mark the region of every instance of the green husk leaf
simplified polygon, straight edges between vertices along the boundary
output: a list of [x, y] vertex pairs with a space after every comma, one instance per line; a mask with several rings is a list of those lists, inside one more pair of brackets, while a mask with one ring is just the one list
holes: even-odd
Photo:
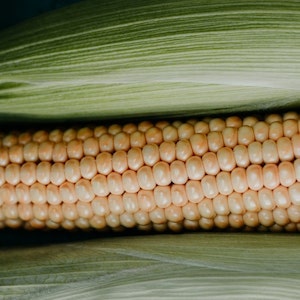
[[155, 235], [106, 238], [57, 244], [11, 248], [8, 250], [0, 248], [0, 265], [5, 267], [0, 269], [0, 295], [6, 295], [6, 299], [39, 299], [43, 300], [72, 299], [219, 299], [299, 299], [300, 270], [299, 253], [300, 242], [297, 235], [217, 233], [194, 233], [182, 235]]
[[211, 113], [226, 113], [295, 108], [300, 104], [300, 2], [295, 0], [280, 1], [190, 0], [95, 1], [87, 0], [55, 12], [38, 17], [0, 33], [0, 107], [1, 117], [8, 120], [12, 118], [45, 120], [88, 119], [102, 119], [124, 117], [201, 115]]

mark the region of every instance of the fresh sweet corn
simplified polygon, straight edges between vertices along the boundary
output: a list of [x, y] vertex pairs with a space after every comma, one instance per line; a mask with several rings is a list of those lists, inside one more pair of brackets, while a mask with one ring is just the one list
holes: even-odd
[[62, 130], [27, 132], [2, 134], [0, 141], [0, 227], [25, 228], [104, 229], [111, 228], [115, 230], [137, 227], [143, 230], [204, 230], [233, 228], [249, 230], [300, 231], [300, 121], [298, 113], [290, 112], [283, 115], [272, 114], [261, 120], [253, 116], [242, 118], [237, 117], [194, 119], [183, 122], [158, 121], [154, 124], [145, 120], [137, 124], [114, 125]]

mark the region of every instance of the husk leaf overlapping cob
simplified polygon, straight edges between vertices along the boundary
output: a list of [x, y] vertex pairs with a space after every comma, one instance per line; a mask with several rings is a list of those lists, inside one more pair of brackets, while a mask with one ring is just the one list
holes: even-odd
[[141, 116], [178, 116], [247, 111], [270, 109], [293, 108], [299, 104], [299, 58], [300, 10], [298, 1], [248, 1], [244, 0], [182, 1], [171, 0], [165, 1], [98, 1], [88, 0], [50, 14], [45, 15], [0, 33], [0, 109], [3, 119], [26, 118], [43, 120], [90, 119]]

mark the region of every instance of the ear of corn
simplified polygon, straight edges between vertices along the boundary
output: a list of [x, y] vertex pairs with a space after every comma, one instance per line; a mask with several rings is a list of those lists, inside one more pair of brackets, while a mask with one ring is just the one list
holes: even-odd
[[[202, 115], [266, 110], [299, 109], [299, 28], [299, 0], [240, 1], [224, 0], [110, 1], [88, 0], [73, 6], [32, 20], [10, 29], [0, 32], [0, 113], [2, 124], [8, 130], [7, 122], [27, 121], [85, 120], [134, 117]], [[299, 237], [294, 235], [205, 234], [171, 235], [108, 238], [72, 243], [48, 244], [53, 241], [69, 240], [70, 232], [62, 237], [60, 232], [22, 232], [3, 229], [0, 233], [0, 297], [7, 299], [105, 299], [144, 298], [175, 299], [204, 297], [217, 299], [230, 298], [299, 298]], [[244, 163], [236, 172], [249, 167], [255, 174], [260, 165], [272, 176], [264, 183], [265, 199], [280, 186], [274, 187], [274, 182], [287, 185], [291, 184], [290, 177], [276, 175], [279, 168], [285, 172], [297, 174], [299, 152], [283, 151], [284, 161], [273, 156], [274, 143], [264, 141], [264, 124], [251, 144], [238, 147], [239, 163]], [[44, 160], [53, 158], [47, 150], [52, 141], [40, 148], [34, 143], [26, 147], [25, 156], [23, 147], [16, 146], [9, 159], [15, 160], [13, 166], [9, 164], [2, 166], [13, 188], [19, 176], [9, 176], [15, 172], [29, 184], [33, 179], [17, 172], [23, 168], [22, 159], [34, 159], [37, 150]], [[271, 201], [262, 214], [263, 220], [284, 219], [281, 209], [270, 217]], [[256, 190], [245, 191], [248, 200], [246, 210], [254, 210], [257, 204], [254, 197]], [[49, 166], [47, 161], [35, 172], [44, 187], [47, 183], [47, 177], [40, 177]], [[280, 125], [269, 130], [269, 138], [276, 141], [276, 149], [280, 138]], [[215, 173], [218, 169], [231, 166], [224, 163], [217, 166], [204, 158], [205, 166]], [[218, 207], [218, 224], [223, 226], [227, 224], [223, 214], [227, 205]], [[234, 147], [234, 141], [229, 138], [234, 131], [230, 128], [224, 132], [228, 148]], [[280, 225], [272, 229], [294, 231], [296, 220], [292, 224]], [[66, 157], [61, 143], [57, 146], [55, 160]], [[88, 215], [87, 202], [82, 201], [78, 206], [84, 218]], [[251, 166], [244, 165], [245, 146], [250, 151]], [[170, 157], [163, 154], [164, 164], [160, 164], [161, 170], [172, 163]], [[241, 204], [239, 193], [235, 191], [230, 203]], [[30, 135], [18, 136], [18, 144], [25, 145]], [[29, 162], [26, 167], [29, 175], [39, 162]], [[69, 166], [78, 167], [80, 155], [69, 162]], [[137, 133], [134, 147], [144, 147]], [[184, 211], [190, 216], [197, 217], [189, 205]], [[228, 170], [222, 170], [220, 180], [226, 182]], [[7, 226], [7, 215], [1, 215], [1, 226]], [[66, 176], [76, 182], [78, 175], [67, 172]], [[223, 204], [225, 195], [214, 199], [217, 204]], [[12, 135], [5, 139], [3, 148], [14, 139]], [[286, 186], [282, 186], [277, 195], [286, 195]], [[171, 228], [176, 231], [182, 227], [173, 221]], [[291, 136], [285, 136], [282, 140], [290, 145]], [[241, 218], [236, 213], [233, 221], [239, 224]], [[114, 197], [114, 209], [118, 208], [118, 197]], [[43, 209], [35, 209], [35, 214], [42, 216]], [[117, 150], [119, 160], [124, 156], [122, 150]], [[13, 207], [4, 213], [13, 215], [15, 211]], [[156, 156], [149, 156], [146, 161], [150, 164]], [[61, 162], [56, 162], [56, 171], [61, 170]], [[266, 167], [262, 164], [266, 160], [274, 160]], [[205, 210], [209, 212], [210, 204], [205, 200]], [[267, 152], [260, 150], [260, 144], [265, 144]], [[77, 216], [78, 211], [70, 210], [69, 215]], [[70, 140], [75, 130], [70, 130], [67, 135]], [[40, 139], [44, 136], [40, 131], [34, 138]], [[228, 192], [228, 185], [222, 186], [222, 192]], [[53, 176], [52, 181], [60, 181], [60, 176]], [[51, 182], [53, 195], [58, 190]], [[171, 129], [166, 135], [170, 137], [175, 132]], [[122, 169], [122, 164], [115, 164], [114, 168]], [[108, 173], [109, 164], [101, 170]], [[193, 229], [193, 223], [187, 222], [188, 228]], [[211, 222], [200, 223], [207, 228]], [[184, 132], [190, 132], [190, 126], [186, 126]], [[110, 218], [111, 224], [115, 224], [116, 218]], [[248, 119], [248, 125], [252, 126], [253, 119]], [[210, 150], [214, 149], [219, 145], [215, 142]], [[59, 137], [59, 130], [51, 138]], [[46, 241], [46, 246], [35, 245]], [[24, 195], [28, 191], [24, 183]], [[155, 218], [161, 216], [158, 209]], [[8, 246], [18, 244], [16, 249]], [[55, 217], [61, 216], [59, 209]], [[43, 222], [32, 223], [43, 226]], [[234, 117], [229, 123], [237, 122]], [[115, 133], [118, 126], [111, 129]], [[258, 188], [253, 180], [253, 188]]]
[[111, 228], [118, 231], [122, 229], [137, 227], [144, 230], [153, 230], [164, 231], [168, 228], [172, 231], [206, 229], [253, 229], [279, 231], [298, 231], [300, 227], [300, 123], [298, 113], [290, 112], [283, 115], [269, 115], [263, 122], [254, 117], [246, 117], [242, 119], [232, 116], [225, 119], [217, 118], [202, 120], [190, 120], [186, 123], [159, 121], [154, 125], [150, 122], [144, 121], [138, 124], [113, 125], [90, 128], [44, 131], [16, 133], [3, 136], [1, 140], [0, 157], [0, 226], [33, 228], [98, 229]]

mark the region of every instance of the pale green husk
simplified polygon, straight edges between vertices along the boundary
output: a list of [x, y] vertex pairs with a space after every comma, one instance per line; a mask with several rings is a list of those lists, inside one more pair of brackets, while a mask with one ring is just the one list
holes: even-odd
[[274, 300], [299, 299], [300, 271], [299, 251], [300, 241], [297, 235], [256, 234], [195, 233], [182, 235], [166, 235], [106, 238], [70, 243], [26, 247], [0, 250], [0, 295], [6, 295], [8, 299], [37, 299], [41, 300], [94, 299], [120, 300], [125, 299], [193, 299], [234, 300], [247, 299], [270, 299]]
[[81, 119], [141, 116], [179, 116], [225, 112], [235, 112], [267, 109], [296, 108], [300, 102], [300, 2], [296, 0], [279, 1], [193, 0], [147, 0], [133, 1], [125, 0], [103, 1], [87, 0], [78, 4], [38, 18], [0, 33], [0, 111], [3, 118], [58, 119]]
[[[104, 119], [125, 117], [180, 116], [216, 113], [235, 113], [279, 109], [300, 108], [300, 2], [296, 0], [239, 1], [227, 0], [142, 0], [138, 1], [120, 0], [91, 1], [87, 0], [0, 32], [0, 121], [35, 120], [39, 121]], [[45, 245], [28, 244], [15, 247], [6, 243], [5, 233], [0, 231], [0, 299], [299, 299], [300, 272], [299, 257], [299, 240], [298, 235], [211, 233], [125, 237], [103, 237], [90, 241], [57, 244], [52, 241]]]

